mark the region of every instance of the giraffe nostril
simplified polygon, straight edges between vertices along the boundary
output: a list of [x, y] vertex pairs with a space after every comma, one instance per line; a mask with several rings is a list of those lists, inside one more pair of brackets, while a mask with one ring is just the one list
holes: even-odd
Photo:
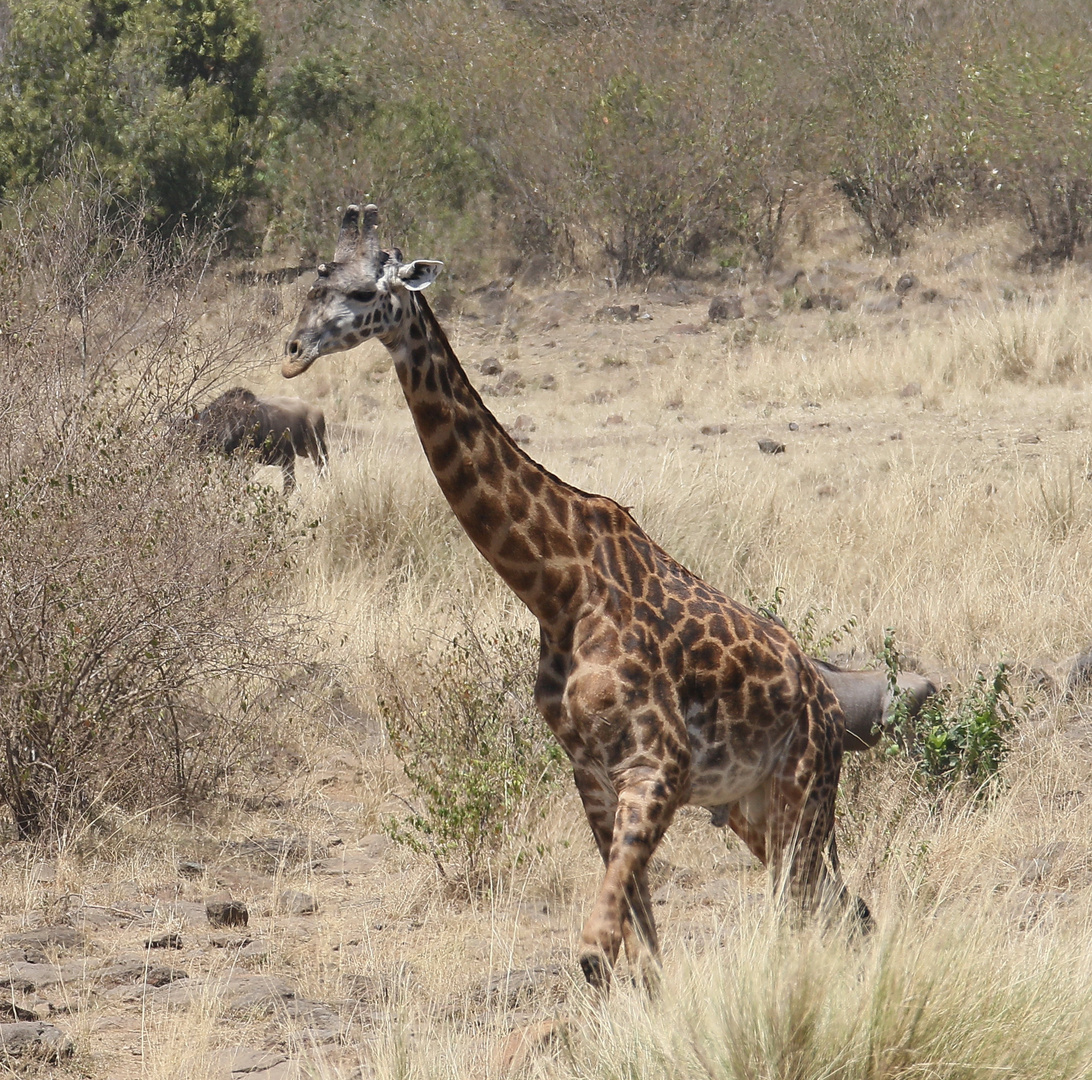
[[293, 339], [287, 343], [287, 353], [291, 356], [295, 356], [300, 352], [300, 347], [298, 339]]

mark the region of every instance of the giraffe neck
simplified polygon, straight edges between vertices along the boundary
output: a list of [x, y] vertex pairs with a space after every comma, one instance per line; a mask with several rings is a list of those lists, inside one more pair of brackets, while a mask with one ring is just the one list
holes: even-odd
[[526, 455], [514, 442], [474, 389], [425, 298], [419, 292], [406, 295], [409, 307], [396, 332], [382, 339], [392, 354], [399, 379], [427, 458], [445, 497], [473, 544], [545, 627], [565, 622], [567, 613], [579, 600], [583, 578], [579, 568], [580, 550], [588, 551], [589, 505], [596, 498], [567, 485]]

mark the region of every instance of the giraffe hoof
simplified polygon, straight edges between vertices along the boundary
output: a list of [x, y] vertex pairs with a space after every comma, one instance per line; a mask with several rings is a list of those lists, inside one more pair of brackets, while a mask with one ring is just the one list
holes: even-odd
[[611, 978], [611, 968], [605, 955], [601, 953], [588, 953], [580, 958], [580, 965], [588, 984], [596, 990], [605, 991], [609, 989]]

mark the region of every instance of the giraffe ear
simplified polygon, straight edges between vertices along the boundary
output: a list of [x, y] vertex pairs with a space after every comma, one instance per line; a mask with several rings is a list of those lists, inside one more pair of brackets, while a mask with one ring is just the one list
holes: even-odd
[[411, 291], [419, 291], [427, 287], [435, 281], [443, 267], [443, 262], [432, 260], [417, 260], [399, 267], [398, 276], [404, 286]]

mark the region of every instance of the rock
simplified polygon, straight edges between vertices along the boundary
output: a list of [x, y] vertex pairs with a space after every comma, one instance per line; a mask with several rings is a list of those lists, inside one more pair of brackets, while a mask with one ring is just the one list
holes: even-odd
[[905, 295], [918, 284], [918, 279], [913, 273], [904, 273], [897, 281], [894, 288], [895, 292], [900, 295]]
[[249, 936], [245, 934], [214, 934], [209, 936], [208, 941], [209, 945], [214, 948], [223, 949], [241, 949], [250, 944], [253, 939]]
[[271, 837], [244, 840], [226, 845], [226, 852], [234, 857], [242, 858], [275, 870], [289, 864], [303, 864], [312, 861], [316, 853], [313, 845], [304, 837]]
[[855, 292], [851, 289], [830, 290], [825, 288], [815, 292], [807, 294], [803, 299], [800, 306], [802, 310], [820, 309], [832, 311], [846, 311], [855, 297]]
[[4, 939], [5, 944], [40, 950], [49, 948], [61, 950], [79, 947], [85, 942], [85, 935], [77, 929], [67, 926], [47, 926], [9, 934]]
[[510, 434], [514, 437], [525, 437], [536, 431], [536, 425], [534, 420], [529, 414], [520, 414], [515, 419], [508, 429]]
[[640, 314], [640, 304], [633, 304], [628, 306], [616, 305], [607, 305], [597, 310], [594, 317], [597, 321], [610, 321], [621, 322], [636, 321]]
[[1017, 439], [1017, 443], [1022, 444], [1027, 444], [1032, 445], [1040, 443], [1041, 439], [1038, 434], [1026, 434], [1018, 437]]
[[703, 333], [703, 328], [694, 324], [684, 323], [679, 323], [669, 328], [667, 332], [670, 334], [681, 335], [697, 335]]
[[497, 358], [493, 357], [489, 357], [480, 362], [479, 369], [482, 375], [490, 377], [500, 375], [503, 371], [503, 366]]
[[241, 958], [253, 961], [262, 961], [268, 958], [270, 952], [268, 942], [256, 940], [244, 945], [240, 950], [239, 955]]
[[288, 1056], [280, 1052], [242, 1047], [236, 1047], [217, 1052], [215, 1059], [215, 1067], [211, 1075], [229, 1074], [233, 1077], [267, 1073], [279, 1065], [288, 1061]]
[[898, 393], [899, 398], [909, 398], [922, 395], [922, 388], [919, 382], [913, 381], [906, 384]]
[[784, 453], [786, 449], [785, 444], [776, 441], [771, 439], [758, 439], [757, 444], [761, 452], [772, 455]]
[[563, 1043], [567, 1037], [568, 1026], [566, 1020], [544, 1020], [518, 1029], [512, 1032], [493, 1055], [493, 1063], [496, 1070], [503, 1074], [514, 1073], [523, 1069], [528, 1065], [534, 1056], [546, 1052]]
[[174, 930], [160, 935], [149, 937], [145, 942], [145, 949], [183, 949], [183, 944], [182, 935]]
[[178, 872], [183, 878], [193, 879], [201, 876], [206, 870], [206, 865], [198, 861], [188, 860], [181, 860], [178, 865]]
[[102, 985], [111, 987], [139, 983], [155, 987], [160, 987], [179, 980], [188, 978], [188, 972], [162, 965], [148, 965], [139, 957], [111, 965], [96, 972], [97, 981]]
[[89, 973], [97, 969], [102, 962], [96, 960], [82, 960], [59, 964], [27, 962], [10, 964], [6, 975], [0, 976], [0, 986], [26, 992], [59, 984], [74, 984], [85, 980]]
[[56, 1061], [72, 1055], [74, 1051], [74, 1044], [58, 1027], [42, 1022], [24, 1022], [0, 1025], [0, 1050], [4, 1055], [34, 1057], [50, 1061]]
[[865, 313], [874, 314], [888, 314], [900, 309], [903, 301], [901, 296], [891, 293], [874, 300], [866, 301], [862, 304], [862, 309]]
[[503, 373], [498, 381], [496, 389], [498, 394], [503, 395], [508, 395], [517, 393], [523, 389], [525, 385], [525, 381], [520, 373], [514, 369], [508, 369]]
[[624, 415], [616, 413], [608, 415], [604, 421], [604, 425], [620, 425], [624, 423]]
[[597, 405], [606, 403], [612, 400], [614, 396], [612, 392], [606, 389], [602, 388], [591, 392], [585, 400], [589, 404]]
[[473, 1000], [487, 1007], [512, 1010], [544, 997], [552, 1001], [559, 1001], [564, 994], [565, 968], [559, 962], [525, 969], [520, 969], [499, 973], [493, 976], [473, 992]]
[[555, 390], [557, 387], [557, 381], [555, 375], [548, 373], [540, 379], [540, 387], [544, 390]]
[[241, 901], [223, 897], [216, 897], [206, 901], [205, 907], [207, 919], [212, 926], [218, 928], [224, 927], [247, 926], [249, 919], [249, 914], [245, 904]]
[[724, 434], [729, 431], [729, 425], [725, 423], [703, 425], [700, 429], [700, 433], [704, 435], [715, 435]]
[[38, 1021], [38, 1016], [34, 1011], [23, 1008], [8, 1000], [0, 999], [0, 1017], [20, 1021]]
[[298, 915], [316, 913], [319, 907], [313, 895], [301, 891], [291, 890], [286, 890], [278, 895], [276, 899], [276, 909], [278, 913]]
[[715, 323], [726, 322], [744, 318], [744, 312], [741, 296], [731, 294], [713, 298], [709, 306], [708, 315], [710, 321]]

